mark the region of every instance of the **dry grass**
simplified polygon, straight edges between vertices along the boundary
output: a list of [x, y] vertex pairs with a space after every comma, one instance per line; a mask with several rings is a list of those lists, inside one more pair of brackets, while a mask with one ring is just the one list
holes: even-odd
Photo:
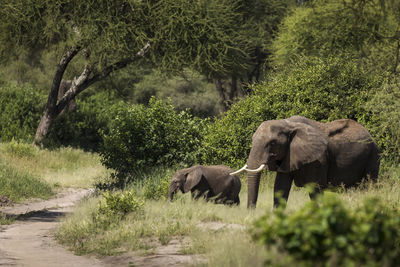
[[[144, 211], [142, 215], [132, 214], [124, 219], [119, 220], [115, 225], [105, 231], [93, 229], [91, 233], [87, 232], [90, 216], [95, 210], [95, 201], [86, 202], [77, 212], [66, 218], [58, 232], [58, 239], [78, 253], [112, 254], [135, 250], [151, 250], [157, 244], [165, 245], [173, 238], [179, 236], [189, 236], [192, 241], [190, 246], [182, 249], [181, 254], [203, 254], [206, 258], [209, 266], [263, 266], [266, 258], [272, 258], [283, 266], [289, 264], [285, 256], [272, 250], [267, 251], [259, 244], [252, 240], [249, 231], [253, 226], [253, 222], [262, 215], [272, 211], [272, 203], [273, 195], [271, 175], [264, 175], [256, 210], [247, 210], [247, 192], [245, 180], [240, 194], [241, 202], [240, 206], [233, 206], [217, 205], [203, 201], [193, 201], [189, 195], [178, 194], [173, 204], [164, 199], [160, 200], [146, 200], [144, 207]], [[351, 207], [356, 207], [361, 204], [366, 197], [377, 196], [384, 200], [388, 205], [400, 205], [400, 167], [388, 168], [381, 176], [378, 184], [366, 184], [361, 188], [344, 191], [338, 190], [337, 195], [345, 201]], [[300, 209], [310, 199], [305, 189], [293, 187], [289, 199], [287, 207], [288, 211]], [[223, 226], [217, 229], [206, 228], [211, 224], [218, 224]], [[139, 193], [144, 188], [138, 188]], [[85, 242], [76, 242], [81, 239]], [[204, 262], [197, 265], [203, 266]]]
[[20, 172], [27, 173], [36, 177], [55, 187], [77, 187], [84, 188], [91, 187], [95, 181], [107, 176], [108, 172], [100, 163], [100, 159], [97, 154], [85, 152], [82, 150], [70, 148], [61, 148], [53, 150], [40, 149], [32, 145], [14, 142], [0, 144], [0, 158], [12, 168]]

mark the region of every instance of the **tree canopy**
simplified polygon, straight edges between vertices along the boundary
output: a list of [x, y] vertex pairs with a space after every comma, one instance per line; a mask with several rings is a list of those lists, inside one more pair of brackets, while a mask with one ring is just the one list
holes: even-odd
[[[32, 58], [44, 51], [52, 50], [57, 51], [59, 63], [55, 72], [45, 112], [37, 131], [36, 139], [39, 143], [47, 133], [52, 121], [73, 98], [92, 84], [107, 77], [111, 72], [125, 67], [134, 62], [146, 62], [171, 72], [191, 67], [209, 76], [223, 76], [245, 72], [252, 60], [251, 45], [254, 40], [244, 33], [249, 29], [249, 24], [244, 22], [251, 10], [247, 6], [247, 1], [233, 0], [211, 1], [202, 0], [196, 1], [178, 0], [154, 1], [126, 0], [112, 1], [47, 1], [18, 0], [2, 3], [0, 14], [0, 53], [3, 62], [14, 59], [21, 53], [27, 53]], [[62, 79], [73, 79], [71, 86], [61, 99], [57, 99], [58, 91]]]

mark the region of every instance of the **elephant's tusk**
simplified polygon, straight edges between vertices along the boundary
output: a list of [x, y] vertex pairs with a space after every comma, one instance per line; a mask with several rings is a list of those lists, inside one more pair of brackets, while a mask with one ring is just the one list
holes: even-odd
[[258, 173], [262, 171], [264, 169], [265, 165], [266, 164], [262, 164], [259, 166], [260, 167], [254, 170], [248, 169], [247, 168], [245, 169], [247, 172], [254, 173]]
[[247, 168], [247, 164], [245, 164], [242, 168], [236, 171], [229, 174], [230, 175], [234, 175], [242, 172], [248, 169], [245, 168]]

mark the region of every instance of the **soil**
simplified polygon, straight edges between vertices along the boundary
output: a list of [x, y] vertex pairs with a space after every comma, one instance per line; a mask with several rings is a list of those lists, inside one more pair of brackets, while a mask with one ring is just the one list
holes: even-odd
[[10, 225], [6, 225], [0, 226], [0, 266], [60, 267], [65, 266], [83, 266], [87, 267], [96, 266], [185, 266], [198, 260], [202, 260], [200, 256], [192, 255], [181, 255], [179, 252], [186, 243], [191, 241], [186, 240], [172, 239], [167, 246], [160, 246], [155, 249], [151, 255], [141, 256], [130, 254], [119, 256], [98, 257], [92, 256], [81, 256], [75, 255], [70, 251], [60, 245], [54, 240], [53, 233], [59, 224], [59, 219], [67, 213], [71, 211], [75, 203], [92, 192], [91, 190], [77, 189], [69, 189], [59, 194], [56, 198], [48, 200], [42, 201], [37, 200], [26, 204], [15, 204], [10, 206], [11, 202], [7, 202], [8, 206], [2, 207], [0, 204], [0, 212], [12, 216], [18, 216], [16, 222]]

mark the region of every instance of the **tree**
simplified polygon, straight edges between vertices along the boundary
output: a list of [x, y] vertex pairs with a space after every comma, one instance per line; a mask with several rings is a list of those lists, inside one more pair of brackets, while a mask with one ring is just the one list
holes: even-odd
[[400, 1], [362, 0], [331, 1], [325, 0], [313, 0], [298, 7], [288, 16], [283, 20], [279, 33], [273, 44], [273, 61], [276, 66], [283, 66], [298, 61], [300, 56], [315, 56], [324, 58], [332, 55], [350, 57], [358, 61], [360, 67], [366, 68], [372, 72], [383, 74], [396, 74], [399, 68], [400, 58], [399, 54], [400, 48]]
[[[88, 1], [68, 0], [17, 0], [9, 2], [1, 0], [0, 21], [0, 54], [3, 64], [12, 61], [19, 53], [24, 52], [32, 56], [43, 51], [55, 50], [59, 58], [53, 78], [45, 110], [36, 132], [34, 143], [42, 143], [53, 121], [68, 104], [74, 98], [93, 84], [107, 77], [112, 73], [133, 63], [140, 65], [147, 62], [165, 70], [175, 71], [190, 66], [206, 74], [216, 73], [225, 74], [227, 69], [243, 69], [248, 56], [241, 48], [241, 37], [236, 25], [241, 19], [241, 15], [238, 11], [242, 3], [234, 0], [210, 1], [167, 0], [163, 1], [147, 0]], [[57, 99], [61, 81], [72, 79], [71, 86], [58, 101]]]
[[219, 72], [213, 72], [212, 77], [226, 111], [228, 110], [234, 98], [239, 96], [239, 90], [244, 87], [246, 91], [250, 90], [248, 85], [255, 82], [259, 82], [263, 77], [265, 72], [269, 67], [268, 57], [271, 55], [271, 44], [276, 34], [280, 24], [290, 6], [291, 1], [273, 0], [252, 0], [248, 1], [243, 1], [242, 5], [239, 7], [240, 19], [236, 24], [238, 33], [241, 38], [240, 44], [242, 49], [248, 56], [245, 64], [245, 68], [238, 68], [234, 66], [223, 73]]

